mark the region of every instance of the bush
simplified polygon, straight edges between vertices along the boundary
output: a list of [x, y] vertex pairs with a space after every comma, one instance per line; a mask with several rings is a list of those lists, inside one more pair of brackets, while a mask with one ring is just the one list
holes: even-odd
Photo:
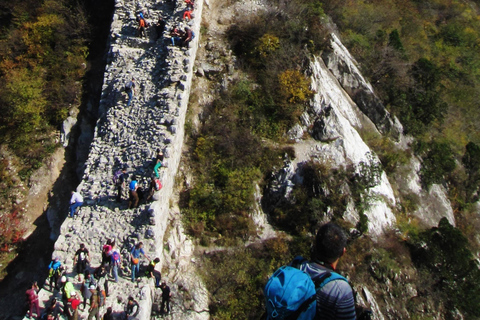
[[453, 152], [448, 144], [446, 143], [436, 141], [432, 141], [429, 145], [429, 149], [426, 153], [422, 158], [422, 166], [420, 173], [423, 185], [427, 188], [433, 184], [443, 182], [446, 176], [454, 170], [456, 166], [455, 158]]
[[431, 272], [434, 279], [437, 290], [445, 292], [447, 310], [452, 310], [457, 307], [463, 313], [466, 318], [478, 318], [480, 315], [480, 301], [477, 299], [466, 299], [466, 297], [477, 297], [480, 293], [480, 270], [477, 262], [468, 247], [468, 242], [461, 232], [450, 224], [446, 218], [442, 218], [437, 226], [420, 234], [420, 241], [414, 243], [411, 248], [413, 260], [419, 268], [425, 268]]
[[480, 184], [480, 147], [473, 142], [469, 142], [466, 146], [466, 150], [464, 155], [462, 158], [462, 162], [465, 168], [467, 174], [467, 178], [465, 182], [466, 198], [465, 196], [467, 202], [474, 202], [478, 200], [478, 192]]

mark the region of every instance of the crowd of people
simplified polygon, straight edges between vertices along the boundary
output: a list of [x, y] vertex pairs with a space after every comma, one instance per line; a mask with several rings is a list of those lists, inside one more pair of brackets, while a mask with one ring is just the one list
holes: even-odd
[[[172, 45], [187, 46], [193, 39], [195, 35], [189, 27], [185, 27], [182, 31], [179, 26], [175, 26], [171, 29], [170, 34]], [[138, 24], [137, 31], [137, 36], [141, 38], [147, 38], [147, 28], [151, 26], [147, 21], [145, 17], [146, 13], [142, 11], [136, 15], [136, 20]], [[187, 22], [193, 19], [193, 13], [195, 4], [194, 0], [185, 0], [185, 8], [182, 15], [182, 19]], [[159, 40], [162, 37], [166, 27], [166, 23], [162, 17], [159, 17], [157, 23], [153, 26], [155, 30], [156, 36], [155, 40]]]
[[[106, 301], [109, 294], [109, 282], [113, 281], [117, 283], [119, 279], [119, 271], [129, 264], [131, 275], [130, 280], [135, 283], [142, 276], [141, 259], [148, 259], [149, 263], [143, 271], [146, 278], [153, 280], [155, 287], [162, 290], [162, 301], [161, 314], [169, 314], [170, 306], [171, 291], [164, 280], [161, 284], [161, 273], [155, 267], [160, 262], [160, 258], [151, 259], [144, 251], [142, 242], [135, 244], [128, 252], [128, 257], [130, 264], [122, 262], [121, 254], [117, 248], [114, 239], [108, 239], [101, 249], [101, 263], [96, 267], [92, 267], [89, 250], [82, 243], [74, 255], [74, 270], [77, 275], [77, 282], [80, 286], [79, 291], [76, 290], [71, 278], [67, 277], [64, 266], [58, 257], [53, 258], [49, 266], [49, 275], [48, 279], [49, 289], [55, 296], [56, 291], [61, 294], [61, 304], [54, 298], [49, 302], [45, 309], [41, 312], [38, 295], [39, 287], [35, 281], [26, 291], [28, 307], [27, 317], [45, 320], [57, 320], [63, 315], [69, 319], [79, 319], [79, 309], [88, 311], [88, 319], [100, 320], [102, 308], [106, 307]], [[111, 306], [107, 307], [102, 319], [113, 319], [135, 317], [140, 311], [140, 306], [134, 298], [130, 295], [123, 311], [114, 313]]]
[[[37, 319], [46, 319], [50, 320], [59, 319], [62, 314], [66, 315], [69, 319], [79, 319], [79, 308], [86, 310], [88, 304], [88, 319], [100, 319], [100, 310], [106, 306], [106, 299], [109, 295], [109, 281], [118, 282], [120, 274], [127, 264], [123, 264], [121, 253], [116, 249], [114, 240], [108, 240], [102, 248], [102, 258], [99, 266], [92, 268], [89, 251], [83, 243], [74, 254], [74, 270], [77, 275], [77, 282], [82, 284], [78, 293], [71, 279], [67, 277], [65, 267], [58, 257], [53, 258], [48, 267], [48, 279], [49, 289], [52, 293], [61, 292], [61, 304], [56, 298], [52, 298], [41, 313], [38, 294], [40, 288], [35, 281], [26, 291], [29, 319], [35, 314]], [[116, 191], [116, 202], [123, 202], [128, 191], [128, 209], [137, 208], [142, 200], [150, 201], [155, 193], [162, 188], [159, 171], [162, 166], [164, 156], [161, 150], [157, 149], [153, 172], [148, 187], [140, 185], [138, 178], [135, 174], [129, 177], [126, 165], [114, 173], [114, 183]], [[156, 288], [160, 288], [162, 292], [161, 313], [169, 313], [171, 292], [165, 281], [161, 283], [161, 273], [154, 268], [160, 261], [159, 257], [151, 260], [143, 249], [143, 243], [139, 242], [131, 248], [128, 254], [131, 281], [136, 282], [141, 274], [141, 259], [148, 259], [149, 262], [145, 270], [145, 276], [152, 279]], [[175, 46], [187, 47], [195, 36], [193, 30], [187, 26], [182, 29], [177, 25], [170, 30], [171, 43]], [[80, 192], [71, 191], [70, 205], [68, 217], [73, 218], [78, 215], [83, 204], [84, 200]], [[139, 304], [131, 295], [127, 301], [123, 313], [124, 317], [135, 316], [139, 313]], [[140, 12], [137, 16], [138, 27], [137, 32], [138, 37], [147, 37], [147, 30], [150, 26], [145, 17], [145, 12]], [[131, 106], [136, 86], [135, 79], [131, 78], [124, 87], [128, 97], [127, 106]], [[166, 21], [160, 16], [154, 26], [157, 41], [163, 36], [166, 28]], [[195, 4], [193, 0], [185, 0], [185, 7], [182, 17], [185, 21], [191, 20]], [[117, 318], [112, 307], [107, 307], [103, 319], [107, 320]]]

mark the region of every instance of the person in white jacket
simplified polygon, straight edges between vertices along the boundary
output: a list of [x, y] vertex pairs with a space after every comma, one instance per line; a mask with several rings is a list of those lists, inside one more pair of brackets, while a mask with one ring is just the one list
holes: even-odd
[[70, 201], [70, 216], [72, 219], [74, 215], [77, 208], [83, 205], [83, 198], [78, 192], [72, 191], [71, 193], [72, 195]]

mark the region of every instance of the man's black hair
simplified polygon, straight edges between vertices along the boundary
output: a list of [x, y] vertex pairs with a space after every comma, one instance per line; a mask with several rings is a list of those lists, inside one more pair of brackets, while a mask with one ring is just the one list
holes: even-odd
[[314, 260], [321, 262], [332, 263], [342, 256], [347, 243], [347, 237], [345, 233], [342, 228], [335, 224], [331, 222], [320, 227], [317, 233], [315, 241], [314, 254]]

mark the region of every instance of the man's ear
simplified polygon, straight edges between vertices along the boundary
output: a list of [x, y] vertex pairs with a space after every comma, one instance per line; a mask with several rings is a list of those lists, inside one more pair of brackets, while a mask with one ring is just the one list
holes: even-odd
[[344, 246], [343, 251], [340, 257], [344, 255], [346, 251], [346, 246], [345, 248]]

